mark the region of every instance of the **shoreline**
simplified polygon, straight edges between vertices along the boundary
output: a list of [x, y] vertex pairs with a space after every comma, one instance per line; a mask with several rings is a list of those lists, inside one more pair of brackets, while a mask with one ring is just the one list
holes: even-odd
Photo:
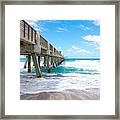
[[58, 92], [42, 92], [34, 94], [24, 94], [20, 95], [20, 100], [100, 100], [100, 89], [98, 88], [90, 88], [88, 89], [83, 90], [75, 89], [68, 89]]

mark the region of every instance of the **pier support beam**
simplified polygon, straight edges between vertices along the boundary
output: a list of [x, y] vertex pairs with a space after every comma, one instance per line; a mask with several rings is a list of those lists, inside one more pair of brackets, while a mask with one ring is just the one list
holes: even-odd
[[36, 76], [37, 77], [41, 77], [42, 75], [40, 68], [37, 61], [37, 55], [36, 54], [32, 54], [33, 62], [35, 66]]
[[56, 56], [55, 61], [56, 66], [58, 66], [58, 58]]
[[55, 65], [55, 59], [56, 58], [52, 57], [53, 67], [53, 68], [57, 67]]
[[46, 56], [44, 56], [44, 66], [46, 66]]
[[51, 73], [51, 68], [48, 68], [48, 73]]
[[46, 56], [47, 67], [49, 68], [49, 59], [50, 61], [49, 57], [50, 56]]
[[51, 57], [51, 65], [53, 68], [53, 57]]
[[40, 68], [40, 54], [38, 57], [38, 64]]
[[26, 68], [28, 60], [28, 56], [26, 56], [25, 65], [24, 63], [24, 68]]
[[31, 55], [28, 55], [28, 73], [32, 72], [31, 71]]
[[51, 65], [51, 60], [49, 54], [47, 57], [46, 55], [46, 59], [48, 71], [49, 74], [51, 71], [51, 67], [50, 63]]

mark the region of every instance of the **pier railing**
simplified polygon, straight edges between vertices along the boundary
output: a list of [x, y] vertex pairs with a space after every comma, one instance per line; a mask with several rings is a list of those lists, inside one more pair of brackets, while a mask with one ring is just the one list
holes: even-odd
[[31, 44], [36, 44], [36, 30], [33, 29], [28, 23], [23, 20], [21, 20], [20, 23], [20, 36], [21, 40], [22, 40]]

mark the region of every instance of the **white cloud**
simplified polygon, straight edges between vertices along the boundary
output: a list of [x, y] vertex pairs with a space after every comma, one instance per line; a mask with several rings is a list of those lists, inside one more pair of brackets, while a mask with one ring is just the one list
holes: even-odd
[[27, 21], [28, 23], [29, 24], [33, 26], [37, 26], [36, 22], [31, 21]]
[[59, 45], [58, 49], [61, 51], [62, 49]]
[[72, 52], [73, 54], [80, 53], [84, 53], [89, 54], [90, 52], [84, 49], [82, 49], [78, 47], [77, 48], [74, 44], [71, 48], [72, 49], [68, 49], [67, 52]]
[[100, 47], [97, 47], [94, 49], [99, 50], [100, 50]]
[[94, 35], [88, 35], [86, 36], [82, 36], [82, 39], [89, 41], [96, 42], [98, 44], [100, 44], [100, 36]]
[[80, 25], [80, 29], [85, 30], [89, 30], [92, 29], [82, 24]]
[[27, 23], [31, 26], [37, 31], [40, 31], [39, 27], [37, 22], [39, 21], [37, 20], [26, 20]]
[[44, 27], [40, 26], [38, 27], [40, 28], [38, 28], [40, 32], [47, 31], [48, 29]]
[[74, 52], [79, 53], [84, 53], [89, 54], [90, 52], [84, 49], [81, 49]]
[[45, 20], [46, 23], [57, 23], [59, 21], [55, 20]]
[[100, 25], [100, 21], [98, 20], [94, 20], [93, 23], [94, 25], [99, 26]]
[[57, 32], [69, 31], [66, 29], [66, 28], [57, 28]]
[[38, 20], [25, 20], [26, 22], [32, 26], [37, 27], [38, 25], [37, 24]]
[[41, 22], [38, 20], [34, 20], [36, 19], [32, 20], [27, 20], [25, 21], [37, 31], [40, 32], [47, 30], [48, 29], [44, 27], [46, 26]]
[[58, 30], [57, 30], [56, 32], [63, 32]]
[[64, 28], [58, 28], [58, 30], [64, 31]]
[[31, 20], [28, 21], [38, 22], [40, 20], [36, 19], [33, 19]]
[[71, 50], [73, 49], [69, 49], [65, 51], [70, 52], [73, 51]]
[[74, 50], [78, 50], [81, 49], [73, 45], [72, 48]]

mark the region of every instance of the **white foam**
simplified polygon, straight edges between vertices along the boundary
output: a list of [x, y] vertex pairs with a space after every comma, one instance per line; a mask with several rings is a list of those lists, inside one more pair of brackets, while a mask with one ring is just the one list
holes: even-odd
[[100, 75], [79, 75], [75, 77], [69, 75], [66, 77], [58, 77], [58, 76], [42, 78], [31, 78], [31, 76], [25, 75], [25, 76], [21, 78], [21, 92], [24, 93], [31, 93], [46, 92], [57, 91], [61, 91], [67, 89], [79, 89], [96, 88], [100, 88]]
[[82, 68], [90, 70], [96, 70], [100, 71], [100, 62], [99, 62], [96, 60], [75, 60], [74, 62], [70, 62], [69, 60], [69, 62], [65, 62], [63, 65], [63, 66], [68, 67]]

